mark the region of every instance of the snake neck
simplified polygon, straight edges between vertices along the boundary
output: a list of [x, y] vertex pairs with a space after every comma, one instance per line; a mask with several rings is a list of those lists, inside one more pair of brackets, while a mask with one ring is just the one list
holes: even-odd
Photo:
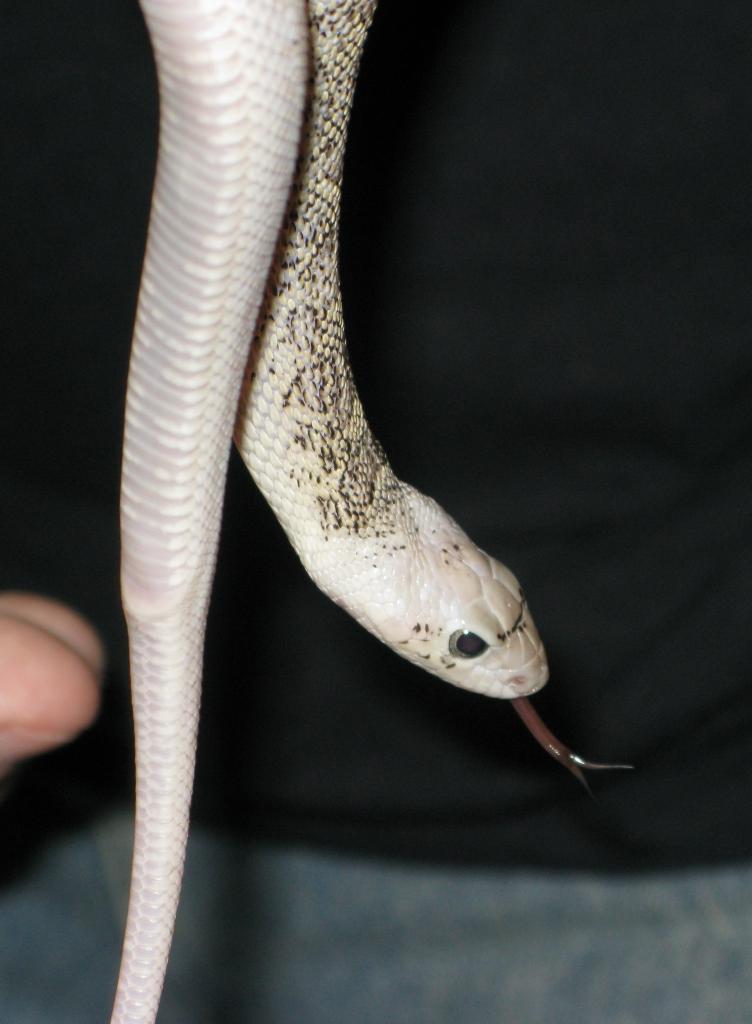
[[370, 430], [359, 399], [347, 355], [338, 270], [339, 212], [345, 139], [360, 56], [375, 4], [370, 0], [351, 5], [319, 2], [311, 4], [310, 21], [312, 47], [308, 105], [296, 178], [245, 377], [236, 440], [243, 459], [312, 576], [326, 545], [341, 538], [375, 538], [410, 532], [411, 517], [406, 487], [393, 474], [382, 448]]

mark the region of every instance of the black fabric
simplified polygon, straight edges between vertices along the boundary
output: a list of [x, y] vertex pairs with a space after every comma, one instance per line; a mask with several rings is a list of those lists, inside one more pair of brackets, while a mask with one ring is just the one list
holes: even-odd
[[[535, 746], [507, 705], [453, 690], [395, 658], [317, 593], [297, 563], [271, 514], [234, 457], [210, 632], [195, 815], [222, 828], [425, 859], [603, 869], [674, 866], [748, 859], [752, 846], [746, 803], [752, 778], [751, 514], [752, 510], [750, 292], [750, 9], [748, 3], [505, 4], [479, 1], [444, 8], [422, 2], [386, 5], [377, 15], [358, 92], [346, 180], [343, 272], [351, 353], [367, 412], [398, 473], [441, 501], [481, 545], [508, 563], [521, 578], [549, 652], [553, 679], [535, 704], [553, 729], [586, 757], [634, 761], [635, 773], [595, 778], [596, 803]], [[117, 602], [117, 483], [124, 380], [157, 130], [154, 81], [145, 35], [134, 3], [81, 1], [6, 6], [3, 65], [7, 86], [2, 232], [1, 584], [54, 592], [93, 616], [112, 649], [108, 697], [101, 725], [73, 749], [38, 762], [13, 805], [32, 836], [69, 819], [71, 802], [93, 814], [128, 795], [130, 747], [123, 629]]]

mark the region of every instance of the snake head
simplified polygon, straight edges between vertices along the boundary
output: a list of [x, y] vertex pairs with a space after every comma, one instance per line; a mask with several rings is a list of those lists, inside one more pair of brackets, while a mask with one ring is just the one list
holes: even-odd
[[437, 547], [429, 546], [419, 558], [420, 565], [411, 582], [411, 598], [406, 609], [407, 621], [390, 627], [395, 631], [388, 642], [400, 654], [451, 684], [492, 697], [508, 699], [531, 695], [543, 687], [549, 678], [544, 648], [518, 581], [504, 565], [476, 547], [465, 535], [454, 531], [453, 538]]
[[544, 686], [549, 676], [544, 648], [518, 580], [505, 566], [478, 548], [446, 512], [432, 500], [410, 489], [410, 529], [398, 538], [378, 539], [367, 544], [354, 585], [348, 587], [347, 599], [338, 601], [363, 625], [404, 658], [453, 685], [493, 697], [510, 699], [532, 695]]
[[338, 548], [335, 561], [341, 583], [344, 566], [359, 564], [349, 576], [346, 591], [329, 591], [332, 597], [365, 627], [404, 658], [455, 686], [493, 697], [508, 699], [536, 741], [588, 789], [583, 770], [632, 767], [625, 764], [605, 764], [580, 757], [550, 731], [527, 699], [548, 682], [548, 667], [544, 648], [518, 580], [507, 567], [477, 547], [461, 528], [432, 500], [405, 486], [410, 526], [401, 536], [358, 541], [357, 549]]

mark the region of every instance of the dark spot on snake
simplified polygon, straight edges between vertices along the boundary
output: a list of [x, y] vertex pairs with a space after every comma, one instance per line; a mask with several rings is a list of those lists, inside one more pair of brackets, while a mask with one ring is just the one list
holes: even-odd
[[523, 617], [523, 611], [521, 611], [514, 623], [509, 629], [502, 633], [497, 633], [497, 638], [503, 642], [515, 633], [523, 629], [525, 625]]

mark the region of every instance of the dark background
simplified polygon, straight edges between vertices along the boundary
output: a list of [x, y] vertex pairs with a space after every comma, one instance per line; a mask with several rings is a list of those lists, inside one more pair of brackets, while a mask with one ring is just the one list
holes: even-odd
[[[369, 41], [356, 103], [346, 179], [342, 268], [350, 345], [364, 405], [399, 474], [442, 502], [480, 544], [510, 565], [522, 580], [550, 656], [552, 680], [535, 704], [552, 728], [586, 757], [634, 761], [637, 772], [595, 778], [596, 803], [534, 745], [508, 706], [447, 687], [393, 656], [325, 600], [307, 580], [270, 513], [234, 455], [210, 631], [195, 814], [206, 826], [283, 839], [430, 860], [611, 870], [739, 861], [752, 854], [748, 803], [752, 773], [751, 521], [750, 174], [750, 4], [470, 2], [443, 10], [422, 0], [383, 5]], [[117, 490], [124, 384], [156, 141], [154, 76], [136, 3], [119, 0], [4, 4], [2, 55], [5, 107], [1, 235], [0, 454], [0, 585], [54, 593], [89, 614], [108, 641], [110, 668], [103, 719], [81, 743], [30, 768], [4, 813], [13, 863], [54, 832], [130, 799], [131, 757], [124, 632], [118, 604]]]

